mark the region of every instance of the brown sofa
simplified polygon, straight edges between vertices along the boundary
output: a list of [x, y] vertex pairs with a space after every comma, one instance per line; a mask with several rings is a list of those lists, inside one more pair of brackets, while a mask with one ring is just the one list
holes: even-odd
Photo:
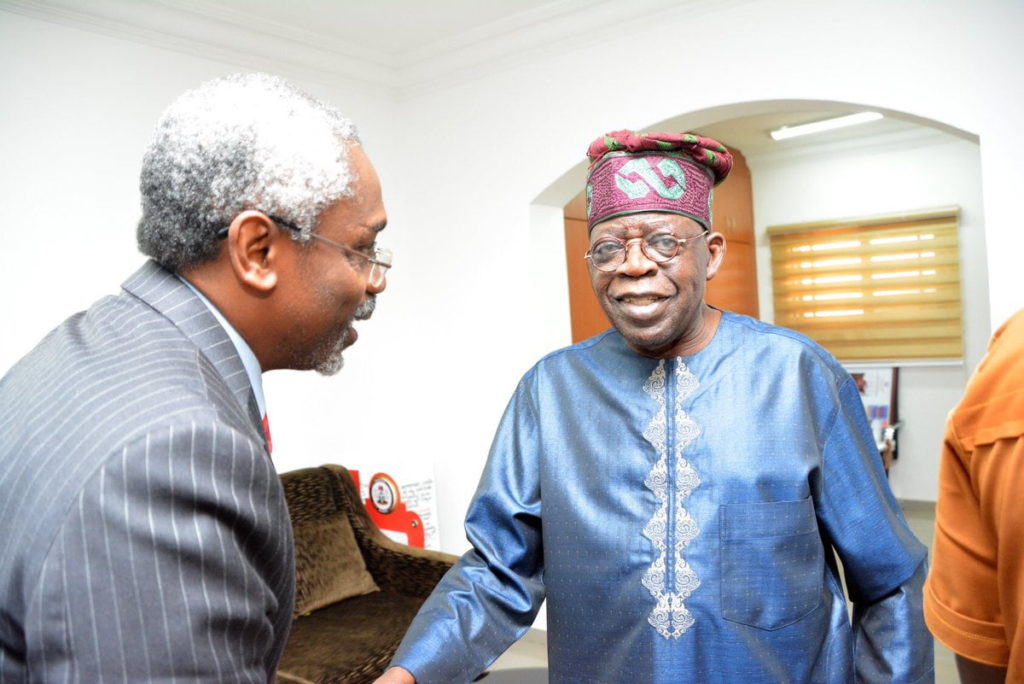
[[351, 683], [371, 682], [386, 668], [415, 613], [441, 577], [457, 558], [452, 555], [410, 547], [394, 542], [381, 533], [365, 511], [349, 472], [339, 465], [325, 465], [281, 474], [295, 534], [296, 566], [296, 610], [291, 632], [277, 673], [280, 682]]

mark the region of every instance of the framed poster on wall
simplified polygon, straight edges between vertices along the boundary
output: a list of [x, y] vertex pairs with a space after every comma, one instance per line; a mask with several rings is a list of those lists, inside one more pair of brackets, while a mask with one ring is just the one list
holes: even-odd
[[387, 463], [369, 460], [350, 470], [365, 507], [371, 519], [385, 535], [398, 542], [420, 548], [439, 550], [440, 544], [436, 522], [437, 512], [434, 477], [432, 464], [423, 462], [405, 463]]
[[898, 368], [893, 366], [858, 366], [847, 368], [857, 386], [876, 445], [883, 459], [883, 464], [887, 473], [891, 463], [896, 457], [896, 445], [895, 432], [899, 425], [898, 410]]

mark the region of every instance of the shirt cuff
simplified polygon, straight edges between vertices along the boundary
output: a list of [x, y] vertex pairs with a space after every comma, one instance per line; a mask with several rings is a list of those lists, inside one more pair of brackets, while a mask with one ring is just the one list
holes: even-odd
[[1007, 667], [1009, 660], [1009, 649], [1004, 625], [975, 619], [957, 612], [945, 605], [934, 593], [930, 584], [925, 584], [924, 599], [924, 613], [926, 624], [934, 636], [952, 651], [969, 659], [985, 664], [1000, 667]]

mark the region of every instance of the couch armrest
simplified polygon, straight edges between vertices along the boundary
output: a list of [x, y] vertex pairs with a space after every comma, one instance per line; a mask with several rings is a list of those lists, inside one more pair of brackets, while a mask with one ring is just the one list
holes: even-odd
[[355, 535], [363, 554], [367, 569], [381, 589], [417, 598], [425, 599], [443, 575], [459, 557], [436, 551], [420, 549], [398, 543], [384, 535], [371, 520], [365, 509], [349, 472], [341, 466], [329, 464], [322, 466], [336, 477], [341, 496], [341, 503], [350, 520]]
[[366, 539], [363, 545], [364, 558], [368, 569], [382, 590], [389, 590], [405, 595], [425, 600], [442, 577], [459, 557], [449, 554], [405, 546], [397, 543], [376, 530], [374, 538]]

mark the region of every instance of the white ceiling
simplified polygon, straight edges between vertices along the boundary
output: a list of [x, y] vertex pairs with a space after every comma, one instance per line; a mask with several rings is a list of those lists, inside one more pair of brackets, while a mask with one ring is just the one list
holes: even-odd
[[[0, 8], [130, 39], [261, 68], [301, 71], [329, 81], [340, 80], [400, 97], [460, 79], [567, 38], [597, 40], [627, 23], [690, 10], [708, 0], [457, 0], [167, 0], [0, 0]], [[853, 144], [866, 138], [916, 135], [928, 130], [919, 124], [890, 118], [853, 128], [775, 143], [768, 137], [769, 130], [859, 110], [849, 107], [795, 107], [791, 104], [775, 112], [722, 121], [699, 131], [741, 150], [748, 156], [781, 153], [824, 144]]]
[[857, 146], [865, 143], [878, 144], [885, 140], [905, 139], [912, 136], [925, 136], [940, 135], [935, 131], [916, 123], [890, 117], [846, 128], [779, 141], [772, 140], [769, 132], [783, 126], [791, 126], [823, 120], [868, 109], [837, 105], [830, 109], [792, 109], [725, 120], [701, 128], [699, 132], [740, 150], [748, 157], [792, 153], [799, 153], [810, 148], [820, 151], [824, 144], [834, 148], [842, 146]]
[[329, 77], [368, 81], [381, 88], [401, 91], [478, 68], [499, 60], [529, 54], [532, 50], [549, 48], [553, 40], [580, 38], [598, 40], [621, 26], [639, 23], [663, 13], [675, 14], [708, 0], [471, 0], [207, 0], [0, 0], [0, 8], [97, 31], [217, 58], [245, 56], [253, 66], [288, 65]]
[[286, 3], [279, 0], [172, 0], [172, 4], [208, 15], [257, 17], [269, 27], [275, 25], [321, 36], [325, 43], [332, 43], [349, 51], [353, 50], [381, 56], [381, 61], [400, 63], [402, 56], [431, 45], [443, 46], [479, 34], [501, 30], [506, 26], [527, 23], [556, 9], [583, 8], [597, 4], [602, 0], [586, 0], [569, 3], [557, 0], [296, 0]]

